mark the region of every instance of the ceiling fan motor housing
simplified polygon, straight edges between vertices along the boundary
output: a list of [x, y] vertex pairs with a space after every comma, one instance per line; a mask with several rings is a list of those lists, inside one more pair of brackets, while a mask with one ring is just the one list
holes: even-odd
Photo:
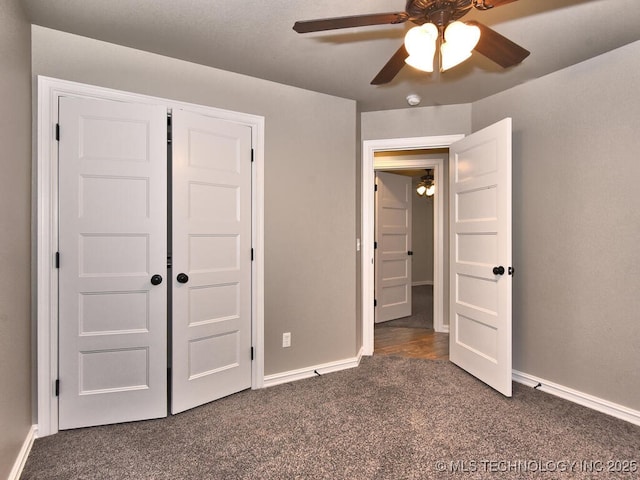
[[473, 0], [408, 0], [405, 9], [410, 21], [418, 25], [422, 25], [426, 23], [433, 23], [439, 27], [443, 27], [467, 14], [473, 6]]

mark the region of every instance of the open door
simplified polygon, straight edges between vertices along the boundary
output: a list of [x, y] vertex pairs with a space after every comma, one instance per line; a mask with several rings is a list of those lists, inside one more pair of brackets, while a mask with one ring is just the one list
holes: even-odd
[[504, 395], [512, 396], [512, 279], [511, 156], [511, 119], [507, 118], [451, 145], [450, 152], [450, 360]]
[[375, 254], [375, 296], [375, 323], [383, 322], [410, 316], [412, 304], [411, 224], [412, 204], [412, 178], [407, 176], [389, 173], [379, 172], [377, 176], [375, 235], [377, 246]]

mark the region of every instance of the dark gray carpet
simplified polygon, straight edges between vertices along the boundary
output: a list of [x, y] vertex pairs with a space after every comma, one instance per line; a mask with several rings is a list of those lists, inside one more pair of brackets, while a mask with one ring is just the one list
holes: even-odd
[[433, 285], [412, 286], [412, 315], [398, 319], [376, 324], [379, 327], [393, 327], [422, 328], [433, 329]]
[[[638, 478], [638, 473], [609, 472], [589, 473], [583, 471], [632, 466], [640, 460], [640, 428], [516, 383], [513, 399], [505, 398], [448, 362], [390, 357], [364, 358], [360, 367], [262, 390], [246, 391], [166, 419], [75, 430], [36, 440], [21, 479], [338, 479], [521, 478]], [[439, 471], [450, 467], [450, 462], [457, 462], [457, 473]], [[569, 473], [548, 472], [558, 468], [574, 469]]]

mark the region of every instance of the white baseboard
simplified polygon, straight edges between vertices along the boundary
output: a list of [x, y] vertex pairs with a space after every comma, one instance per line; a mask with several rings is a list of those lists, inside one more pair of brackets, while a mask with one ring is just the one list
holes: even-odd
[[28, 432], [26, 437], [15, 461], [12, 469], [9, 475], [7, 480], [19, 480], [20, 477], [35, 439], [37, 436], [37, 425], [32, 425]]
[[312, 377], [318, 374], [324, 374], [357, 367], [359, 364], [363, 354], [362, 348], [356, 357], [349, 358], [296, 370], [264, 376], [264, 387], [268, 387]]
[[611, 416], [621, 419], [640, 426], [640, 411], [634, 410], [629, 408], [570, 388], [562, 385], [521, 372], [513, 370], [512, 375], [513, 381], [532, 387], [537, 387], [537, 389]]
[[431, 281], [427, 280], [428, 281], [420, 281], [412, 282], [412, 286], [417, 286], [430, 285], [434, 285], [434, 283], [431, 279]]

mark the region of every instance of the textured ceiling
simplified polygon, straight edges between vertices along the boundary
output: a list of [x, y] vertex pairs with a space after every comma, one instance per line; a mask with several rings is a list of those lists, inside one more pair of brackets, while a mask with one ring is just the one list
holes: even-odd
[[406, 66], [390, 85], [370, 86], [370, 81], [402, 43], [405, 32], [413, 24], [373, 26], [300, 35], [291, 30], [295, 21], [346, 15], [404, 11], [405, 0], [372, 0], [357, 2], [331, 0], [22, 0], [28, 15], [35, 24], [218, 68], [346, 98], [357, 100], [362, 111], [409, 108], [405, 99], [408, 94], [417, 92], [422, 98], [421, 106], [468, 103], [590, 58], [640, 39], [640, 11], [637, 0], [521, 0], [487, 12], [473, 11], [463, 19], [477, 19], [531, 51], [531, 55], [521, 64], [505, 71], [477, 53], [465, 63], [445, 73], [425, 74]]

